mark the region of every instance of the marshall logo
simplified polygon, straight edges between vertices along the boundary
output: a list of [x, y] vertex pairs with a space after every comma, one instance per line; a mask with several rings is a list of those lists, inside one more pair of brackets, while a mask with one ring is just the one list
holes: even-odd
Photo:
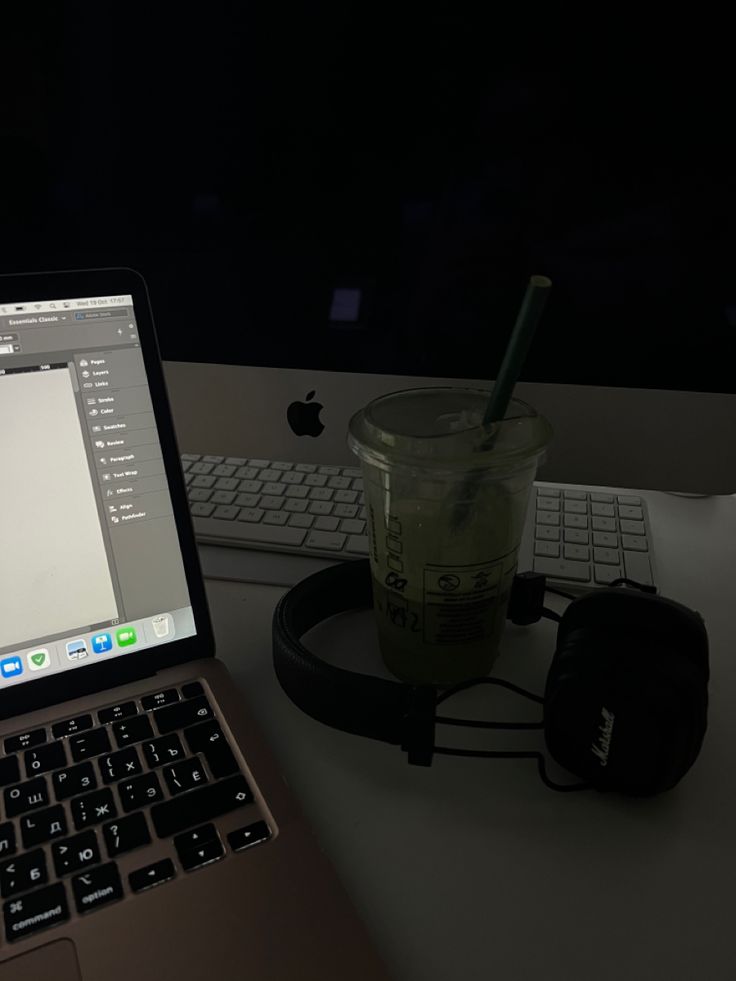
[[591, 745], [591, 751], [599, 760], [600, 766], [604, 767], [607, 765], [615, 717], [613, 713], [602, 707], [601, 712], [603, 721], [598, 730], [599, 734], [597, 738]]

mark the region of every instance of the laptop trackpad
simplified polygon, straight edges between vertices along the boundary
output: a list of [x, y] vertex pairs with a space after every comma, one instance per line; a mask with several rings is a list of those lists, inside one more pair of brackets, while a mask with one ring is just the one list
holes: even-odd
[[82, 981], [74, 944], [69, 940], [61, 940], [47, 945], [0, 964], [0, 981], [36, 981], [40, 978], [53, 978], [53, 981]]

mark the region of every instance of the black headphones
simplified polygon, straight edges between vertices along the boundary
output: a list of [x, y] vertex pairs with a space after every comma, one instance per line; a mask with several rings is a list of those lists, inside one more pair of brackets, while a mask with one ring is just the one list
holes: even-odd
[[[672, 788], [692, 766], [700, 751], [707, 726], [709, 665], [707, 632], [700, 614], [645, 587], [625, 579], [572, 600], [562, 616], [544, 608], [545, 578], [533, 572], [515, 575], [506, 617], [516, 624], [531, 624], [544, 616], [558, 621], [557, 643], [542, 698], [501, 679], [480, 678], [440, 691], [432, 686], [404, 684], [344, 670], [323, 662], [300, 643], [301, 637], [317, 623], [337, 613], [373, 606], [370, 568], [368, 559], [336, 565], [310, 576], [291, 589], [276, 606], [273, 622], [273, 656], [276, 675], [289, 698], [311, 717], [337, 729], [402, 746], [410, 763], [429, 766], [434, 753], [468, 756], [536, 758], [543, 782], [555, 790], [595, 789], [645, 797]], [[436, 723], [507, 729], [543, 729], [548, 752], [557, 763], [583, 779], [581, 783], [558, 785], [548, 778], [541, 752], [491, 752], [435, 746]], [[436, 707], [457, 692], [477, 684], [501, 685], [543, 705], [544, 720], [537, 723], [478, 722], [437, 716]]]

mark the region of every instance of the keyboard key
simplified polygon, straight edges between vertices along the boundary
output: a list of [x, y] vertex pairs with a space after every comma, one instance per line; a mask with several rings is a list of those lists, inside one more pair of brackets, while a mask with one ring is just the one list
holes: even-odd
[[[263, 484], [262, 495], [267, 498], [281, 497], [285, 491], [284, 485], [280, 483], [267, 482]], [[267, 508], [275, 506], [272, 504], [268, 504], [262, 503], [262, 506]]]
[[289, 514], [281, 511], [267, 511], [263, 519], [264, 524], [281, 526], [286, 525], [289, 520]]
[[622, 547], [625, 549], [637, 551], [648, 551], [648, 546], [647, 539], [642, 536], [635, 536], [624, 534], [622, 536]]
[[615, 518], [615, 509], [612, 504], [602, 503], [591, 503], [591, 514], [595, 516]]
[[309, 499], [316, 502], [328, 502], [332, 500], [334, 492], [330, 488], [324, 487], [313, 487], [309, 493]]
[[64, 809], [60, 803], [44, 810], [27, 814], [20, 818], [20, 828], [24, 848], [29, 848], [43, 844], [53, 839], [65, 836], [68, 832], [67, 824]]
[[204, 455], [201, 459], [206, 462], [214, 464], [221, 464], [225, 457], [218, 455]]
[[567, 514], [587, 514], [587, 505], [585, 501], [572, 500], [564, 499], [564, 512]]
[[64, 883], [56, 883], [41, 889], [37, 890], [18, 899], [4, 903], [3, 909], [6, 937], [10, 943], [43, 928], [52, 927], [69, 919], [69, 914]]
[[262, 482], [258, 480], [241, 480], [238, 489], [241, 492], [248, 493], [259, 494], [262, 488]]
[[626, 495], [618, 495], [617, 500], [620, 505], [641, 506], [642, 502], [640, 496]]
[[224, 736], [217, 720], [214, 719], [185, 730], [184, 736], [193, 754], [202, 753], [213, 776], [218, 779], [238, 772], [239, 768], [237, 761]]
[[194, 517], [207, 517], [211, 516], [215, 508], [215, 505], [207, 503], [195, 503], [190, 507], [191, 513]]
[[21, 751], [46, 742], [46, 730], [41, 728], [6, 738], [4, 744], [5, 753], [8, 754], [16, 753]]
[[302, 500], [308, 498], [309, 492], [309, 488], [306, 486], [289, 486], [285, 493], [285, 499], [291, 499]]
[[319, 501], [312, 501], [309, 505], [308, 512], [314, 515], [321, 516], [330, 516], [334, 506], [331, 502], [317, 500]]
[[307, 529], [311, 527], [315, 520], [315, 516], [308, 514], [297, 513], [291, 515], [288, 520], [289, 527], [291, 527]]
[[48, 875], [45, 855], [42, 848], [16, 857], [0, 865], [0, 893], [5, 897], [31, 889], [48, 881]]
[[358, 511], [358, 506], [354, 504], [338, 504], [334, 509], [333, 513], [336, 517], [348, 519], [352, 519], [356, 518]]
[[145, 714], [137, 717], [113, 723], [113, 729], [118, 747], [122, 748], [132, 743], [140, 742], [153, 736], [153, 730], [149, 718]]
[[198, 757], [194, 757], [166, 767], [162, 772], [169, 791], [172, 796], [191, 790], [208, 782], [208, 778]]
[[190, 850], [192, 848], [197, 847], [207, 841], [217, 840], [218, 836], [215, 826], [210, 823], [185, 832], [174, 837], [174, 845], [178, 852]]
[[641, 552], [636, 552], [626, 551], [624, 554], [624, 563], [627, 578], [631, 579], [645, 585], [653, 585], [650, 561], [648, 556]]
[[368, 555], [368, 537], [365, 535], [350, 535], [345, 546], [345, 551], [355, 554], [364, 555]]
[[[584, 514], [566, 513], [564, 516], [564, 526], [567, 528], [588, 529], [588, 517]], [[596, 519], [599, 520], [607, 520], [605, 519]]]
[[208, 462], [200, 461], [193, 464], [190, 468], [190, 472], [201, 475], [209, 475], [214, 468], [213, 464]]
[[554, 511], [556, 512], [560, 511], [560, 500], [556, 498], [551, 498], [541, 497], [543, 498], [538, 498], [536, 506], [538, 510]]
[[329, 533], [331, 532], [310, 531], [305, 543], [305, 547], [330, 551], [341, 551], [346, 541], [346, 535], [337, 532]]
[[304, 479], [303, 473], [295, 470], [282, 474], [281, 483], [289, 485], [297, 485], [302, 483]]
[[323, 474], [333, 476], [341, 474], [340, 468], [333, 466], [327, 466], [323, 465], [318, 467], [319, 474]]
[[541, 525], [560, 526], [560, 514], [547, 511], [537, 511], [536, 518], [537, 524]]
[[341, 475], [339, 476], [331, 476], [328, 480], [327, 486], [336, 490], [345, 490], [350, 488], [351, 482], [350, 478]]
[[84, 715], [57, 723], [52, 726], [52, 734], [54, 738], [64, 738], [84, 730], [92, 728], [93, 724], [93, 720], [91, 714], [84, 714]]
[[211, 499], [213, 504], [220, 505], [232, 505], [235, 499], [236, 495], [233, 491], [218, 490], [213, 494]]
[[593, 517], [591, 522], [593, 531], [616, 532], [617, 529], [616, 524], [616, 520], [612, 518], [600, 517]]
[[62, 741], [48, 744], [26, 751], [24, 757], [26, 775], [30, 778], [47, 771], [65, 767], [67, 763], [66, 753]]
[[310, 487], [323, 488], [327, 483], [327, 476], [319, 473], [311, 473], [305, 478], [304, 485]]
[[234, 457], [225, 457], [225, 464], [232, 465], [237, 467], [244, 466], [247, 462], [246, 458]]
[[270, 461], [261, 459], [250, 459], [249, 461], [250, 465], [258, 469], [259, 470], [270, 466]]
[[594, 550], [594, 560], [596, 563], [613, 565], [619, 566], [620, 562], [620, 557], [618, 549], [596, 547]]
[[98, 908], [109, 903], [123, 898], [123, 890], [116, 862], [109, 863], [89, 870], [73, 878], [72, 885], [77, 912], [83, 914]]
[[328, 531], [333, 532], [338, 530], [339, 524], [339, 519], [332, 517], [326, 517], [322, 516], [315, 519], [313, 528], [323, 531]]
[[160, 709], [152, 714], [160, 733], [165, 734], [188, 726], [212, 717], [214, 714], [205, 697], [201, 696]]
[[129, 873], [129, 882], [131, 890], [135, 893], [157, 886], [175, 877], [175, 868], [172, 860], [167, 858]]
[[100, 758], [98, 762], [102, 778], [105, 783], [110, 783], [118, 781], [126, 777], [131, 777], [141, 773], [143, 769], [135, 746], [130, 746], [122, 750]]
[[594, 565], [594, 581], [599, 584], [605, 585], [610, 583], [617, 579], [621, 578], [621, 571], [618, 566], [608, 565]]
[[141, 698], [141, 706], [146, 710], [152, 710], [179, 701], [179, 694], [177, 690], [172, 688], [149, 695], [145, 696]]
[[587, 496], [586, 493], [587, 492], [575, 490], [564, 490], [564, 498], [567, 500], [585, 501]]
[[594, 492], [590, 494], [591, 502], [600, 503], [613, 503], [615, 499], [613, 495], [606, 493]]
[[182, 688], [182, 696], [186, 699], [205, 694], [202, 684], [197, 681], [185, 684]]
[[365, 521], [353, 519], [343, 519], [340, 524], [340, 531], [346, 534], [362, 535], [365, 530]]
[[222, 520], [235, 520], [238, 516], [240, 510], [238, 507], [231, 505], [218, 505], [212, 517]]
[[20, 770], [18, 760], [16, 756], [9, 756], [0, 759], [0, 787], [20, 782]]
[[138, 714], [138, 709], [135, 701], [129, 701], [98, 711], [98, 721], [103, 724], [112, 722]]
[[200, 475], [194, 477], [190, 486], [195, 487], [208, 489], [212, 489], [216, 481], [216, 478], [212, 476], [206, 476]]
[[590, 567], [587, 563], [542, 557], [534, 557], [534, 571], [545, 575], [551, 578], [581, 582], [586, 582], [590, 580]]
[[102, 829], [109, 857], [113, 858], [118, 855], [146, 845], [152, 841], [144, 813], [140, 811], [104, 825]]
[[539, 497], [554, 497], [559, 498], [561, 495], [561, 490], [556, 487], [551, 487], [541, 486], [536, 488], [538, 498]]
[[72, 759], [77, 762], [109, 752], [111, 748], [109, 737], [106, 729], [98, 728], [79, 735], [70, 737], [69, 744]]
[[60, 801], [97, 788], [97, 780], [91, 760], [68, 768], [60, 770], [52, 775], [52, 779], [56, 800]]
[[237, 490], [239, 485], [239, 480], [235, 477], [220, 477], [216, 480], [215, 487], [218, 491], [232, 492]]
[[259, 821], [245, 827], [230, 832], [227, 837], [228, 842], [233, 852], [238, 852], [270, 838], [272, 834], [265, 821]]
[[292, 469], [293, 464], [289, 462], [279, 461], [275, 461], [270, 464], [271, 469], [284, 472]]
[[236, 470], [236, 466], [228, 465], [223, 463], [215, 467], [213, 472], [216, 476], [220, 477], [229, 478], [234, 474]]
[[537, 524], [535, 530], [535, 538], [538, 540], [555, 541], [559, 541], [560, 535], [560, 531], [559, 527]]
[[196, 462], [201, 459], [200, 454], [182, 453], [180, 458], [184, 461]]
[[117, 812], [111, 788], [104, 788], [71, 800], [71, 810], [76, 830], [80, 830], [116, 816]]
[[98, 864], [101, 860], [97, 839], [95, 831], [90, 829], [77, 835], [53, 843], [51, 849], [56, 875], [60, 877], [67, 874], [78, 872], [89, 866]]
[[256, 508], [260, 499], [260, 495], [256, 494], [243, 493], [239, 493], [235, 499], [234, 503], [239, 507], [246, 508]]
[[618, 537], [615, 533], [597, 532], [593, 532], [593, 542], [594, 546], [609, 548], [618, 548]]
[[645, 526], [643, 521], [621, 519], [620, 522], [621, 532], [628, 534], [642, 536], [646, 534]]
[[295, 466], [295, 470], [301, 473], [312, 473], [316, 472], [316, 465], [299, 463]]
[[191, 871], [221, 859], [224, 855], [224, 849], [222, 844], [218, 838], [204, 843], [194, 848], [187, 850], [183, 850], [178, 852], [180, 862], [184, 871]]
[[239, 774], [152, 806], [150, 814], [158, 837], [166, 837], [204, 823], [252, 802], [253, 796], [244, 777]]
[[269, 483], [278, 481], [280, 477], [280, 472], [269, 467], [259, 470], [258, 479], [263, 482]]
[[536, 541], [534, 549], [534, 555], [547, 556], [557, 558], [560, 554], [560, 546], [558, 542], [546, 541]]
[[263, 494], [259, 500], [259, 506], [268, 511], [277, 511], [281, 509], [284, 503], [284, 499], [279, 496], [275, 496], [267, 494]]
[[124, 780], [118, 784], [118, 791], [123, 809], [126, 813], [163, 799], [163, 794], [156, 773], [146, 773], [131, 780]]
[[243, 466], [237, 470], [235, 476], [240, 480], [254, 480], [257, 476], [258, 472], [258, 468], [250, 466]]
[[0, 825], [0, 858], [14, 854], [17, 846], [14, 826], [11, 820]]
[[564, 541], [571, 544], [588, 545], [589, 543], [589, 532], [586, 530], [564, 528]]
[[11, 818], [31, 810], [35, 810], [49, 805], [48, 791], [45, 777], [41, 776], [34, 779], [4, 790], [5, 813], [7, 818]]
[[255, 524], [261, 520], [264, 514], [263, 510], [259, 508], [241, 508], [238, 516], [238, 520], [249, 523]]
[[182, 759], [186, 754], [177, 733], [173, 732], [157, 739], [142, 744], [143, 751], [148, 765], [151, 769]]

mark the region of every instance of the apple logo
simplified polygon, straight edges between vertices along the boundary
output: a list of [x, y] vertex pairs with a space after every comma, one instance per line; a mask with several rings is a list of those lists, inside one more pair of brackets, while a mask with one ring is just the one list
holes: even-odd
[[295, 401], [287, 407], [287, 422], [296, 436], [308, 435], [315, 438], [320, 435], [325, 428], [318, 415], [323, 408], [321, 403], [312, 401], [316, 392], [313, 390], [307, 394], [305, 402]]

